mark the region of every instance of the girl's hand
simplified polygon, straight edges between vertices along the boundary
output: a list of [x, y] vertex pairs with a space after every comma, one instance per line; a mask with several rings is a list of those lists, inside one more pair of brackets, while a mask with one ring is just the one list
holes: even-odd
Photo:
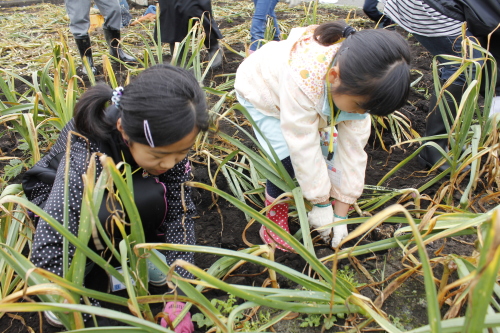
[[[347, 238], [348, 232], [347, 226], [345, 223], [344, 225], [336, 226], [333, 227], [333, 237], [331, 245], [333, 248], [337, 248], [341, 242], [346, 236]], [[335, 217], [334, 219], [334, 223], [339, 221], [343, 221], [345, 219]]]
[[[333, 209], [331, 204], [322, 205], [318, 206], [314, 205], [312, 209], [308, 215], [308, 220], [311, 228], [317, 229], [326, 225], [331, 224], [334, 220], [334, 216]], [[332, 229], [330, 228], [325, 229], [317, 230], [323, 240], [328, 244], [331, 239], [331, 233]]]

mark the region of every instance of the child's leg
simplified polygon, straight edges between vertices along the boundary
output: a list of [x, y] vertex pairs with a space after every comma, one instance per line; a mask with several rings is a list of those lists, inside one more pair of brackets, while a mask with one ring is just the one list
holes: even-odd
[[[287, 232], [290, 234], [288, 222], [288, 203], [278, 203], [273, 206], [266, 214], [267, 217]], [[262, 226], [260, 230], [260, 235], [263, 241], [267, 244], [276, 243], [278, 249], [286, 252], [292, 249], [286, 242], [269, 229], [264, 226]], [[266, 188], [266, 199], [265, 203], [266, 207], [271, 205], [277, 197], [284, 193], [281, 189], [268, 180], [267, 179]], [[290, 157], [281, 160], [285, 168], [292, 178], [294, 177], [294, 172]]]
[[[165, 234], [165, 242], [167, 243], [195, 245], [195, 241], [194, 222], [192, 218], [179, 218], [168, 223], [168, 228]], [[161, 326], [166, 327], [170, 326], [169, 322], [172, 323], [177, 317], [186, 304], [182, 302], [167, 302], [163, 311], [167, 315], [168, 319], [161, 319]], [[194, 252], [164, 251], [168, 265], [170, 266], [175, 260], [180, 259], [188, 262], [194, 264]], [[194, 331], [194, 327], [190, 313], [188, 312], [174, 329], [175, 333], [191, 333]], [[175, 272], [184, 278], [191, 279], [195, 277], [183, 268], [176, 266], [175, 268]], [[191, 205], [194, 209], [194, 205], [190, 199], [190, 194], [188, 193], [185, 198], [189, 198], [186, 203], [188, 210]], [[185, 295], [183, 291], [178, 288], [176, 292], [180, 295]], [[171, 206], [169, 209], [174, 210], [178, 210], [183, 208]]]
[[[288, 147], [282, 133], [279, 119], [269, 116], [264, 115], [249, 102], [237, 94], [238, 101], [244, 106], [261, 132], [255, 131], [255, 134], [264, 151], [272, 157], [273, 156], [270, 148], [263, 137], [265, 137], [276, 154], [283, 164], [285, 168], [292, 178], [294, 177], [294, 172], [290, 157]], [[286, 231], [289, 232], [288, 223], [288, 204], [283, 203], [279, 203], [272, 208], [266, 215], [270, 219]], [[280, 238], [268, 229], [263, 226], [260, 231], [260, 235], [265, 243], [277, 243], [277, 247], [284, 251], [291, 248]], [[266, 189], [266, 207], [275, 201], [273, 200], [284, 192], [271, 182], [267, 180]]]

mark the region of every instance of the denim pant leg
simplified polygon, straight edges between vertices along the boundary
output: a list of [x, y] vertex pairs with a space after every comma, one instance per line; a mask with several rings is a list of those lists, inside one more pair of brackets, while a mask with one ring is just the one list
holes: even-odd
[[261, 46], [259, 40], [263, 39], [266, 27], [267, 20], [267, 16], [271, 16], [273, 18], [275, 29], [275, 39], [280, 34], [274, 9], [278, 1], [279, 0], [253, 0], [255, 5], [255, 9], [250, 30], [251, 38], [251, 43], [250, 50], [254, 51]]
[[[416, 34], [414, 34], [415, 38], [434, 56], [443, 54], [448, 55], [452, 55], [461, 57], [461, 36], [428, 37]], [[453, 75], [460, 66], [459, 64], [455, 64], [440, 66], [441, 67], [439, 76], [441, 80], [447, 80]], [[460, 85], [464, 85], [466, 81], [465, 75], [462, 73], [453, 84]], [[472, 57], [477, 58], [481, 57], [481, 53], [475, 49]], [[446, 63], [445, 59], [438, 57], [439, 63]], [[472, 36], [468, 31], [466, 36]]]
[[279, 41], [281, 33], [279, 27], [278, 22], [275, 11], [275, 7], [279, 0], [275, 0], [275, 2], [273, 6], [271, 6], [271, 9], [269, 14], [273, 19], [274, 26], [275, 30], [274, 38], [273, 40]]

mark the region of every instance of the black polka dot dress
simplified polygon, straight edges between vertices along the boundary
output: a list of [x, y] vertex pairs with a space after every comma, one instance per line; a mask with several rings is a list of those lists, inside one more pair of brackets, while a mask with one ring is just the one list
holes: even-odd
[[[196, 212], [191, 196], [191, 188], [183, 184], [191, 178], [191, 170], [188, 157], [163, 174], [155, 177], [139, 172], [134, 173], [134, 193], [147, 241], [195, 245], [194, 222], [192, 218]], [[26, 173], [23, 179], [23, 187], [28, 199], [43, 209], [62, 224], [64, 207], [64, 175], [66, 163], [66, 148], [68, 135], [76, 129], [73, 119], [63, 129], [57, 141], [48, 154]], [[77, 236], [83, 191], [82, 175], [86, 172], [92, 154], [96, 152], [105, 153], [117, 163], [123, 160], [131, 165], [133, 171], [138, 168], [120, 134], [115, 129], [107, 142], [103, 143], [90, 141], [77, 135], [71, 134], [69, 165], [69, 210], [68, 229]], [[37, 266], [62, 276], [62, 261], [63, 237], [42, 219], [38, 220], [32, 248], [31, 261]], [[169, 265], [179, 258], [194, 264], [194, 253], [164, 251]], [[180, 267], [176, 267], [176, 272], [186, 278], [192, 278], [192, 275]], [[101, 174], [102, 167], [97, 157], [92, 158], [96, 158], [96, 178]], [[103, 224], [108, 216], [102, 214], [102, 208], [99, 217]], [[70, 244], [70, 261], [76, 249]], [[185, 198], [180, 198], [183, 191]]]

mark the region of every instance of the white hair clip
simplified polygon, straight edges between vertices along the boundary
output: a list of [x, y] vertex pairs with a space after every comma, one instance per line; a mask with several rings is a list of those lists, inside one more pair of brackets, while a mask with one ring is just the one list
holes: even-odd
[[154, 148], [155, 147], [152, 136], [148, 121], [146, 120], [145, 119], [143, 123], [144, 125], [144, 130], [145, 136], [147, 141], [150, 146], [150, 147]]

